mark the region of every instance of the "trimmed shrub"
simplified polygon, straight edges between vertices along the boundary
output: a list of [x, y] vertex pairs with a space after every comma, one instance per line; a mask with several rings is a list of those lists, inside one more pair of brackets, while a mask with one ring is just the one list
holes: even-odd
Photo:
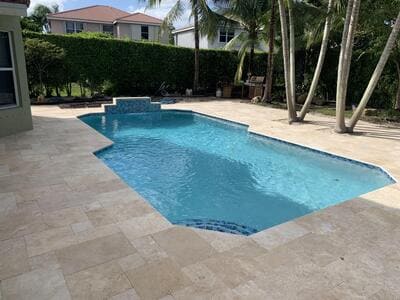
[[[25, 39], [32, 38], [44, 40], [64, 49], [65, 53], [66, 77], [68, 74], [68, 80], [84, 83], [95, 89], [107, 81], [107, 91], [114, 95], [152, 95], [164, 81], [168, 85], [170, 91], [183, 91], [187, 88], [192, 87], [194, 70], [194, 50], [190, 49], [155, 43], [105, 38], [98, 36], [94, 37], [90, 35], [64, 35], [42, 34], [31, 32], [24, 32]], [[218, 81], [225, 77], [233, 79], [238, 61], [237, 53], [223, 50], [200, 50], [200, 86], [207, 91], [214, 92]], [[266, 55], [260, 54], [255, 57], [256, 72], [261, 75], [265, 73], [266, 63]]]

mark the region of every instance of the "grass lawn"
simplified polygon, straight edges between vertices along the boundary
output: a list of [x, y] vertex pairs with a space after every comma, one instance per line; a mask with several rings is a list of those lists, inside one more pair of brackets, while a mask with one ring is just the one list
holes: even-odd
[[[72, 96], [75, 97], [81, 97], [81, 92], [79, 84], [75, 83], [72, 83]], [[60, 91], [61, 98], [62, 97], [67, 97], [67, 93], [65, 89], [64, 89]], [[84, 88], [84, 90], [86, 95], [90, 95], [90, 91], [88, 89]]]

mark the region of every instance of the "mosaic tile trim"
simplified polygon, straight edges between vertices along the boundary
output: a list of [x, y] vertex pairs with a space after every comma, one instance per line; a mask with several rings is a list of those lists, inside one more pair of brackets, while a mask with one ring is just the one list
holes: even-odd
[[105, 114], [120, 114], [135, 113], [152, 112], [156, 112], [161, 111], [161, 103], [152, 103], [151, 98], [147, 97], [132, 97], [128, 98], [113, 98], [113, 104], [104, 105]]
[[249, 236], [250, 235], [258, 232], [258, 230], [247, 226], [225, 221], [220, 220], [204, 219], [186, 219], [173, 223], [176, 225], [180, 225], [202, 229], [210, 230], [227, 233], [241, 235]]

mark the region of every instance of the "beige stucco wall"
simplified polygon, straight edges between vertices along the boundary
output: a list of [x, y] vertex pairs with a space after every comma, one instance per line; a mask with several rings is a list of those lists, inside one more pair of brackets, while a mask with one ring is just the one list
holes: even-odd
[[16, 86], [19, 97], [17, 106], [9, 108], [0, 108], [0, 136], [8, 135], [19, 132], [32, 129], [32, 121], [29, 95], [26, 71], [26, 68], [23, 43], [20, 25], [20, 16], [8, 16], [0, 14], [0, 31], [7, 31], [11, 32], [12, 42], [14, 46], [14, 61], [17, 79]]
[[119, 23], [116, 25], [117, 31], [117, 37], [120, 38], [127, 38], [131, 39], [132, 38], [131, 35], [132, 35], [131, 32], [130, 24], [125, 24]]
[[51, 31], [52, 33], [61, 34], [65, 34], [66, 30], [65, 25], [65, 21], [57, 20], [50, 20], [50, 24]]
[[[51, 26], [50, 25], [52, 34], [53, 33], [60, 34], [65, 34], [66, 32], [66, 21], [62, 20], [52, 20], [54, 19], [50, 20]], [[98, 23], [83, 22], [84, 24], [84, 31], [93, 32], [102, 32], [102, 24]]]
[[90, 32], [102, 32], [102, 25], [98, 23], [85, 23], [84, 26], [84, 30]]
[[[118, 30], [117, 31], [117, 36], [120, 38], [128, 38], [134, 40], [141, 40], [141, 26], [143, 25], [138, 24], [118, 23], [117, 26]], [[160, 27], [158, 26], [148, 25], [149, 27], [149, 41], [157, 41], [165, 43], [168, 43], [168, 34], [161, 37], [161, 40], [159, 35]]]

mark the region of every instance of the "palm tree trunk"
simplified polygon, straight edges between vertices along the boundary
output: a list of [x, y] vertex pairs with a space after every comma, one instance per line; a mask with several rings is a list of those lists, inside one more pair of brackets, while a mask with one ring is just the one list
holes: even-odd
[[328, 48], [329, 36], [330, 33], [332, 20], [331, 11], [333, 3], [333, 0], [329, 0], [326, 20], [325, 23], [321, 47], [317, 64], [316, 68], [310, 88], [308, 95], [300, 113], [299, 120], [303, 121], [306, 115], [314, 97], [316, 89], [317, 88], [320, 76]]
[[392, 30], [382, 54], [374, 72], [360, 102], [349, 123], [349, 131], [352, 132], [354, 128], [361, 116], [380, 78], [386, 64], [392, 51], [395, 46], [396, 40], [399, 34], [400, 30], [400, 10], [395, 23], [393, 26]]
[[347, 9], [346, 18], [342, 39], [341, 51], [340, 55], [338, 71], [338, 79], [336, 101], [336, 124], [335, 131], [338, 133], [344, 133], [348, 131], [345, 124], [345, 116], [346, 100], [348, 81], [350, 69], [352, 54], [354, 40], [355, 30], [358, 22], [360, 3], [361, 0], [349, 0]]
[[396, 66], [398, 78], [398, 84], [396, 96], [395, 104], [394, 108], [397, 110], [400, 110], [400, 64], [397, 60], [396, 62]]
[[296, 107], [296, 90], [295, 69], [296, 64], [295, 59], [295, 35], [293, 13], [293, 0], [288, 0], [288, 5], [289, 27], [289, 37], [290, 41], [289, 45], [290, 61], [290, 82], [292, 101], [294, 109], [295, 111]]
[[268, 61], [266, 79], [266, 85], [262, 101], [265, 102], [272, 102], [272, 83], [273, 79], [274, 57], [275, 38], [276, 10], [276, 0], [272, 0], [271, 13], [270, 19], [269, 36], [269, 44], [268, 49], [269, 47]]
[[194, 26], [195, 40], [195, 49], [194, 51], [195, 55], [194, 76], [194, 80], [193, 87], [194, 93], [198, 92], [199, 86], [199, 65], [200, 43], [199, 38], [200, 40], [199, 29], [199, 18], [198, 13], [197, 0], [194, 0], [193, 3]]
[[289, 46], [288, 31], [286, 15], [286, 11], [285, 7], [284, 0], [278, 0], [280, 16], [281, 28], [282, 48], [283, 54], [285, 82], [286, 95], [286, 99], [288, 110], [288, 119], [289, 123], [295, 122], [297, 119], [295, 108], [292, 101], [292, 93], [290, 75], [290, 67]]
[[253, 73], [254, 57], [255, 50], [255, 46], [254, 43], [252, 43], [250, 49], [249, 56], [248, 73], [249, 75], [250, 73], [250, 77]]

